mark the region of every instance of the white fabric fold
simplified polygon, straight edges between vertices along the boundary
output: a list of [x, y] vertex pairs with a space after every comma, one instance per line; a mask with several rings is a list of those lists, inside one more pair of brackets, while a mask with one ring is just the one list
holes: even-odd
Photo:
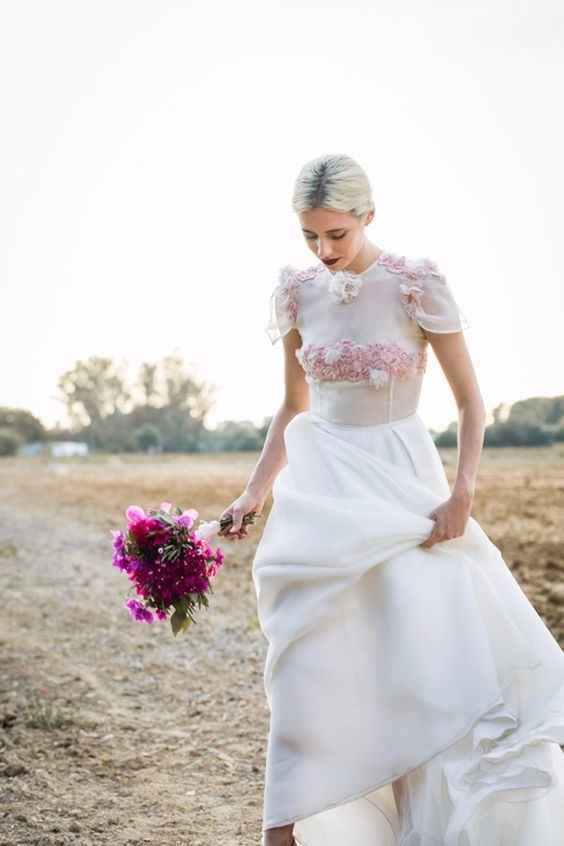
[[[260, 626], [269, 643], [263, 681], [271, 714], [266, 763], [263, 829], [295, 822], [295, 838], [304, 846], [365, 846], [501, 846], [503, 840], [478, 821], [486, 808], [498, 816], [500, 795], [517, 790], [527, 804], [536, 797], [564, 799], [564, 767], [558, 743], [564, 743], [564, 654], [510, 572], [497, 548], [472, 517], [463, 536], [424, 550], [420, 545], [433, 528], [428, 513], [450, 493], [431, 438], [417, 414], [389, 424], [356, 427], [325, 423], [307, 411], [294, 417], [284, 432], [288, 461], [273, 485], [273, 504], [252, 564]], [[561, 841], [547, 839], [542, 846], [560, 846]], [[391, 787], [396, 781], [398, 808]], [[511, 817], [500, 815], [500, 827]]]

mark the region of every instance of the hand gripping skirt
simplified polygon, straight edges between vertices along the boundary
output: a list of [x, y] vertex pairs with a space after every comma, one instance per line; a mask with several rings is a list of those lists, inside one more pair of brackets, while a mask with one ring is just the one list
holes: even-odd
[[417, 412], [394, 422], [363, 425], [330, 422], [311, 410], [295, 415], [284, 434], [288, 462], [274, 480], [272, 507], [258, 546], [252, 568], [259, 622], [268, 644], [263, 680], [270, 713], [264, 791], [263, 830], [292, 823], [298, 846], [515, 846], [564, 846], [564, 653], [515, 580], [497, 548], [471, 516], [462, 536], [425, 549], [419, 546], [432, 530], [431, 510], [451, 494], [438, 451]]

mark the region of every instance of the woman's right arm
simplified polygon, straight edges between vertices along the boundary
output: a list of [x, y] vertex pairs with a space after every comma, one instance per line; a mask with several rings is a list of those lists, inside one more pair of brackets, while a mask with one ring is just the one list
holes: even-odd
[[284, 438], [285, 428], [295, 415], [309, 408], [309, 391], [304, 372], [295, 355], [295, 350], [301, 346], [301, 337], [297, 328], [292, 328], [282, 336], [284, 352], [284, 397], [281, 405], [272, 418], [260, 456], [241, 495], [226, 508], [220, 516], [232, 515], [232, 526], [218, 534], [230, 539], [239, 538], [247, 535], [247, 526], [242, 526], [243, 517], [252, 510], [259, 516], [277, 475], [287, 462]]

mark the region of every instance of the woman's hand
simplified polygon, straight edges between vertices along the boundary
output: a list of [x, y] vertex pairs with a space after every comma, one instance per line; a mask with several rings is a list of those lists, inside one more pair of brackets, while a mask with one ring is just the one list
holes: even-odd
[[229, 528], [221, 529], [218, 533], [219, 536], [224, 537], [230, 540], [240, 539], [248, 535], [248, 529], [247, 525], [243, 525], [243, 519], [249, 512], [254, 512], [257, 517], [261, 514], [266, 496], [261, 497], [253, 493], [249, 490], [245, 489], [242, 494], [229, 505], [221, 514], [219, 519], [231, 514], [232, 519], [232, 524]]
[[428, 548], [439, 542], [459, 537], [463, 534], [471, 511], [473, 497], [467, 493], [462, 494], [453, 493], [449, 499], [435, 508], [428, 516], [435, 521], [432, 532], [420, 546]]

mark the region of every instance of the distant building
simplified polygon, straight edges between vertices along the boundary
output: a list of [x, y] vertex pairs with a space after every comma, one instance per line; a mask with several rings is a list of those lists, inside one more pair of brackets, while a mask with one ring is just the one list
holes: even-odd
[[89, 453], [89, 448], [88, 444], [84, 442], [66, 441], [62, 441], [58, 442], [51, 442], [51, 456], [56, 457], [87, 456]]
[[66, 441], [40, 442], [37, 441], [25, 444], [19, 449], [19, 455], [25, 456], [48, 455], [55, 458], [79, 456], [88, 456], [90, 451], [88, 444], [84, 442]]

